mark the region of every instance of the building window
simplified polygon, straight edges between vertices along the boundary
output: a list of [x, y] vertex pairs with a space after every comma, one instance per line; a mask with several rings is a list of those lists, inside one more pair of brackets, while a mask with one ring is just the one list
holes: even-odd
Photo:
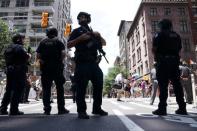
[[5, 20], [7, 20], [8, 12], [0, 12], [0, 18], [3, 17], [2, 19]]
[[129, 64], [128, 62], [129, 68], [130, 71], [131, 69], [131, 60], [129, 58]]
[[196, 33], [197, 31], [197, 23], [194, 23], [194, 29]]
[[182, 16], [186, 14], [185, 9], [186, 8], [180, 7], [182, 8], [178, 8], [178, 12], [179, 16]]
[[138, 67], [137, 70], [138, 73], [141, 77], [140, 67]]
[[135, 43], [133, 38], [131, 45], [132, 45], [132, 51], [136, 50], [135, 49]]
[[152, 16], [156, 16], [157, 14], [157, 8], [150, 8], [150, 15]]
[[144, 51], [146, 57], [147, 55], [147, 44], [145, 40], [144, 43], [144, 49], [145, 53]]
[[137, 57], [138, 63], [141, 59], [141, 50], [140, 46], [137, 50]]
[[142, 25], [143, 31], [143, 36], [145, 36], [145, 23], [143, 21]]
[[191, 46], [190, 48], [190, 43], [189, 39], [185, 38], [187, 39], [182, 39], [182, 44], [184, 53], [185, 52], [190, 52]]
[[15, 12], [15, 16], [14, 19], [17, 20], [22, 20], [27, 19], [28, 12]]
[[29, 0], [17, 0], [16, 3], [16, 7], [28, 7], [29, 5]]
[[154, 21], [151, 21], [152, 32], [154, 32], [155, 33], [159, 31], [158, 23], [160, 23], [156, 20], [152, 20]]
[[164, 15], [168, 16], [171, 15], [171, 9], [169, 8], [164, 8]]
[[137, 44], [141, 43], [140, 42], [140, 34], [138, 30], [136, 36]]
[[147, 74], [149, 72], [148, 61], [145, 61], [145, 70]]
[[188, 32], [188, 28], [187, 21], [185, 20], [180, 20], [180, 31], [183, 32]]
[[14, 29], [18, 32], [22, 33], [26, 33], [26, 25], [14, 25]]
[[143, 74], [143, 63], [140, 67], [141, 77]]
[[2, 0], [1, 3], [1, 7], [9, 7], [10, 3], [10, 0]]
[[136, 58], [134, 53], [132, 56], [132, 61], [134, 67], [136, 64]]
[[192, 8], [192, 10], [193, 16], [197, 16], [197, 8]]

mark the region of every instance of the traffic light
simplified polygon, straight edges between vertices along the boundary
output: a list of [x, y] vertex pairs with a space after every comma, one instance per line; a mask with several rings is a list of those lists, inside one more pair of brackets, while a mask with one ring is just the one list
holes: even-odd
[[42, 16], [41, 25], [42, 28], [46, 28], [48, 26], [48, 22], [49, 18], [47, 17], [49, 17], [49, 13], [47, 12], [42, 12]]
[[68, 36], [71, 32], [71, 24], [66, 23], [64, 34], [64, 36]]

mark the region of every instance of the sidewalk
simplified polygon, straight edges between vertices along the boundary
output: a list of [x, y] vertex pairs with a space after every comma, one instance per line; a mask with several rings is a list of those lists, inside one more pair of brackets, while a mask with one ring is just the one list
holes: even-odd
[[[121, 98], [122, 100], [126, 102], [129, 101], [135, 102], [138, 103], [142, 103], [146, 105], [150, 105], [150, 98], [145, 98], [140, 97], [136, 98]], [[176, 98], [174, 97], [168, 97], [167, 103], [168, 105], [168, 107], [172, 108], [176, 108], [177, 110], [178, 106], [176, 102]], [[197, 113], [197, 107], [194, 107], [194, 104], [187, 104], [186, 109], [187, 107], [188, 112]], [[159, 100], [158, 96], [157, 98], [156, 96], [154, 104], [151, 106], [158, 106]]]

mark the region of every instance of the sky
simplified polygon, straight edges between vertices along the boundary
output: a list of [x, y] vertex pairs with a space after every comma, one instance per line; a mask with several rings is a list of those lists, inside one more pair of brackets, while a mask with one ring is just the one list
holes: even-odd
[[114, 62], [116, 57], [119, 56], [119, 38], [117, 35], [119, 27], [121, 20], [131, 21], [133, 20], [135, 16], [141, 0], [71, 0], [71, 11], [72, 23], [73, 21], [72, 27], [73, 29], [78, 27], [77, 18], [78, 13], [82, 11], [91, 14], [91, 23], [89, 24], [94, 31], [98, 31], [101, 35], [106, 41], [107, 45], [103, 47], [104, 51], [106, 52], [106, 56], [109, 62], [109, 64], [108, 65], [104, 58], [102, 60], [100, 64], [100, 66], [104, 74], [106, 75], [108, 71], [108, 68], [113, 67]]

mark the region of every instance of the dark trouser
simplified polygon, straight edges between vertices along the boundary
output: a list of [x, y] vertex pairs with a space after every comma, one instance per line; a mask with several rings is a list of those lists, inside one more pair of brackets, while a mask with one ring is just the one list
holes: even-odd
[[29, 84], [28, 85], [26, 80], [26, 84], [25, 87], [22, 92], [21, 96], [21, 100], [19, 101], [23, 102], [27, 102], [28, 101], [29, 91], [30, 93], [30, 88], [31, 88]]
[[99, 110], [101, 109], [102, 99], [103, 81], [103, 75], [102, 71], [98, 65], [99, 64], [93, 63], [79, 63], [81, 64], [76, 64], [75, 74], [74, 76], [77, 84], [76, 89], [76, 95], [77, 111], [78, 113], [82, 112], [86, 112], [87, 107], [86, 104], [85, 100], [86, 88], [90, 79], [91, 83], [92, 81], [93, 89], [93, 111]]
[[159, 97], [160, 101], [158, 106], [160, 110], [166, 110], [168, 93], [168, 88], [169, 80], [170, 80], [173, 86], [174, 91], [176, 98], [177, 104], [178, 102], [179, 107], [181, 110], [186, 108], [186, 105], [184, 101], [184, 97], [183, 90], [182, 86], [180, 82], [180, 75], [179, 64], [179, 60], [178, 60], [174, 58], [163, 58], [158, 62], [157, 69], [157, 76], [158, 84], [160, 89], [160, 93]]
[[18, 108], [20, 99], [22, 94], [21, 94], [23, 91], [25, 87], [26, 78], [26, 74], [24, 70], [22, 69], [18, 70], [14, 69], [9, 69], [7, 72], [7, 77], [6, 90], [3, 98], [1, 104], [1, 108], [0, 106], [1, 111], [6, 111], [9, 103], [10, 103], [10, 112], [14, 113], [18, 112]]
[[65, 109], [64, 93], [64, 89], [63, 84], [65, 83], [65, 79], [63, 75], [63, 69], [62, 71], [58, 71], [54, 73], [53, 74], [51, 71], [52, 70], [48, 71], [52, 73], [47, 73], [42, 73], [41, 77], [41, 81], [43, 90], [43, 99], [44, 111], [49, 112], [51, 111], [50, 100], [51, 96], [51, 92], [52, 82], [54, 81], [56, 85], [57, 95], [57, 101], [58, 107], [58, 111], [61, 111]]

